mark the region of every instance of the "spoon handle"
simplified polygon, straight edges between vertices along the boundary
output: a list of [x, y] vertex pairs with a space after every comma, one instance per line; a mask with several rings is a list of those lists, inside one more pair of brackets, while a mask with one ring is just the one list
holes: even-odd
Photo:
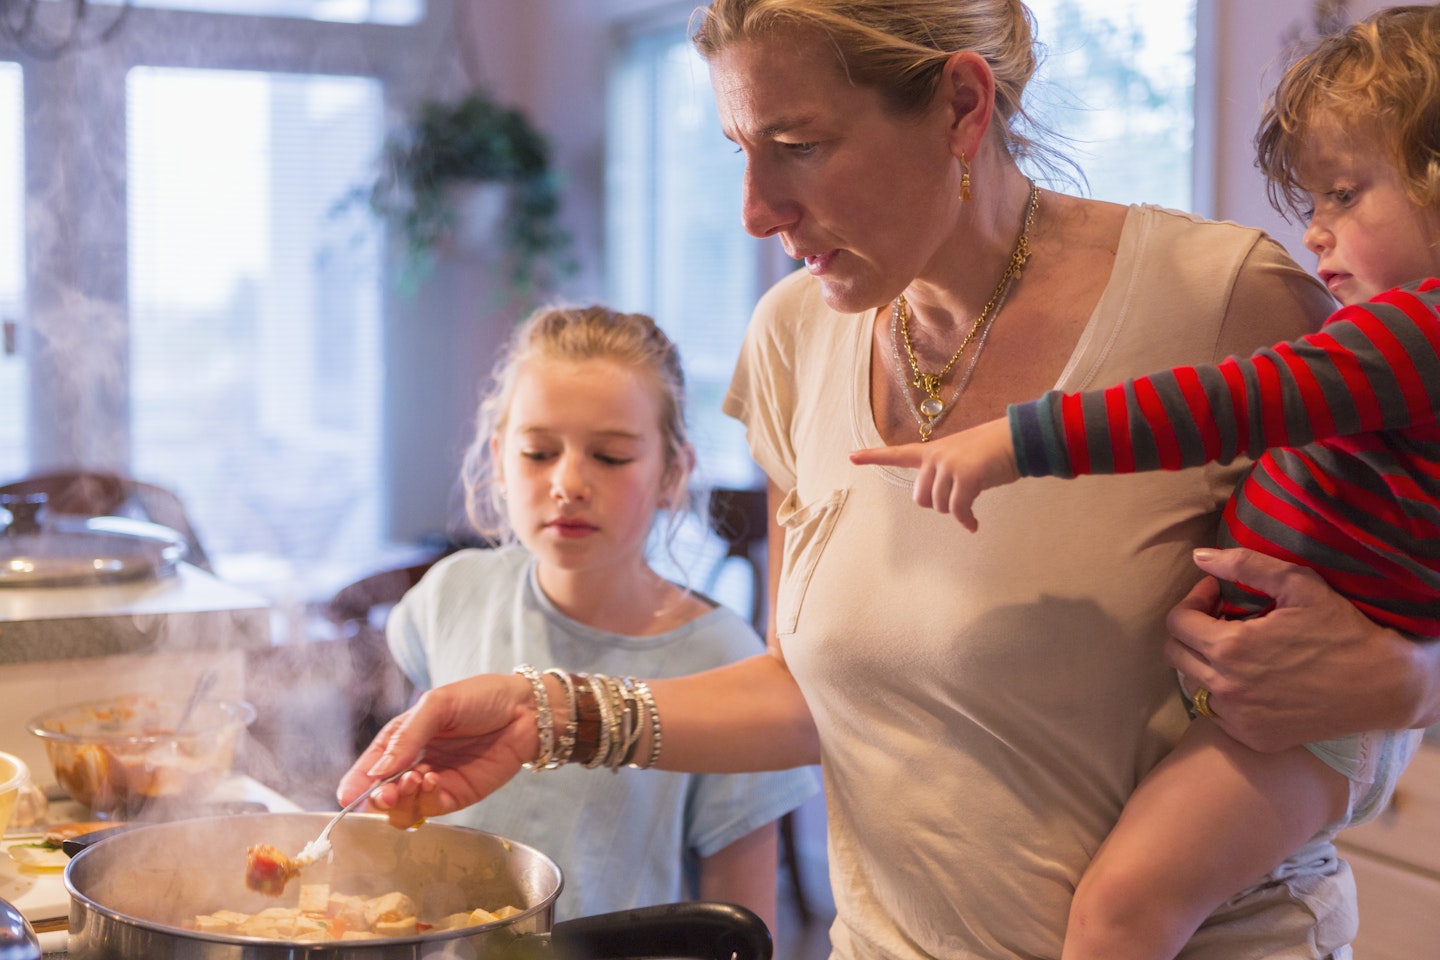
[[334, 827], [342, 818], [362, 805], [379, 787], [397, 780], [410, 771], [421, 762], [424, 756], [423, 750], [413, 762], [400, 770], [375, 782], [337, 813], [327, 824], [317, 839], [317, 843], [328, 841], [329, 835]]
[[185, 727], [198, 704], [215, 685], [219, 678], [219, 673], [217, 669], [212, 667], [201, 674], [197, 679], [194, 687], [178, 721], [175, 725], [174, 732], [178, 734], [183, 732]]

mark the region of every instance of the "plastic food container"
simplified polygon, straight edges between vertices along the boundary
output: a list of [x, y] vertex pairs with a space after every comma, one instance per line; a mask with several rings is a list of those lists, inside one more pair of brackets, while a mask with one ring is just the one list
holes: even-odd
[[29, 782], [29, 769], [20, 758], [8, 753], [0, 752], [0, 838], [10, 825], [21, 790]]

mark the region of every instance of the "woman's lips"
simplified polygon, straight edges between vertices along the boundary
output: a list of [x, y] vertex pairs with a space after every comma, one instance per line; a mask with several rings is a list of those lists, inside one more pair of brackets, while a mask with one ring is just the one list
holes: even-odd
[[804, 257], [804, 261], [807, 271], [813, 275], [822, 275], [828, 271], [836, 256], [838, 251], [833, 250], [818, 254], [809, 254]]

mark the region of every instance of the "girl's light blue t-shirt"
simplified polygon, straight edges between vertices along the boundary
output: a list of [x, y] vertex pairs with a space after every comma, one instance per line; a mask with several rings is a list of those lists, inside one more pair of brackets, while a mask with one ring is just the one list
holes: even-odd
[[[555, 917], [559, 920], [691, 898], [685, 877], [694, 857], [707, 857], [803, 803], [820, 789], [814, 768], [750, 774], [702, 775], [626, 768], [615, 772], [570, 766], [548, 771], [525, 771], [482, 802], [440, 819], [481, 829], [529, 844], [559, 862], [565, 878]], [[661, 679], [697, 672], [747, 658], [763, 650], [762, 641], [738, 614], [720, 605], [676, 630], [654, 636], [632, 637], [595, 630], [560, 613], [539, 589], [533, 556], [519, 546], [492, 550], [463, 550], [439, 561], [390, 613], [386, 628], [391, 655], [419, 690], [487, 672], [509, 673], [520, 663], [586, 673]]]

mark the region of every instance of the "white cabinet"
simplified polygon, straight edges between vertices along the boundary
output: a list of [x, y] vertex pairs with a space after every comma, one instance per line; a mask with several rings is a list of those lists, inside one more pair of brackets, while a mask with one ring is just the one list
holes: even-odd
[[1427, 738], [1401, 780], [1389, 808], [1375, 820], [1342, 833], [1338, 841], [1342, 855], [1352, 865], [1358, 885], [1360, 928], [1354, 946], [1355, 960], [1413, 960], [1440, 956], [1440, 741], [1434, 731]]

